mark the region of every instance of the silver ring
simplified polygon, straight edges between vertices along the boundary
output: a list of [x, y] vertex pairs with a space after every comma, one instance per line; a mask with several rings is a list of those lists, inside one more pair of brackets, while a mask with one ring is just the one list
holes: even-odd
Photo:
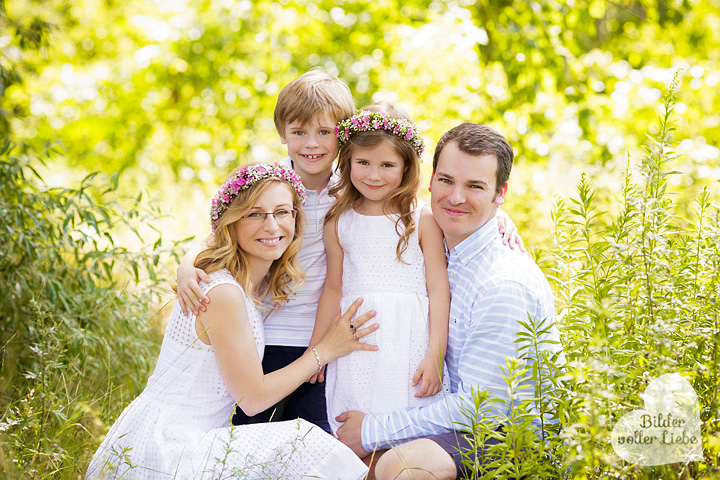
[[356, 334], [358, 332], [355, 330], [353, 330], [352, 337], [356, 340], [358, 340], [358, 338]]

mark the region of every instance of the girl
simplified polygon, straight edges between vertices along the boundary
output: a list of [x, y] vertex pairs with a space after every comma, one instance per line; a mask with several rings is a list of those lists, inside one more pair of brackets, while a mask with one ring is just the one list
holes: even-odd
[[[266, 409], [294, 390], [327, 362], [353, 351], [376, 349], [358, 340], [377, 328], [373, 326], [354, 333], [348, 326], [360, 303], [356, 301], [344, 316], [335, 319], [325, 336], [293, 363], [264, 376], [261, 365], [264, 345], [263, 325], [256, 306], [263, 296], [269, 296], [277, 304], [284, 302], [290, 293], [289, 285], [303, 277], [296, 263], [303, 218], [301, 207], [306, 193], [298, 176], [277, 164], [255, 164], [238, 169], [222, 187], [213, 201], [211, 216], [213, 243], [197, 257], [195, 265], [209, 273], [209, 281], [202, 284], [203, 293], [212, 300], [203, 313], [184, 315], [177, 303], [169, 320], [156, 368], [145, 389], [122, 413], [95, 454], [87, 472], [87, 478], [160, 479], [174, 478], [183, 479], [239, 477], [246, 478], [340, 478], [356, 480], [363, 477], [367, 469], [350, 450], [319, 428], [303, 420], [227, 427], [234, 403], [250, 415]], [[372, 317], [371, 313], [352, 320], [354, 328]]]
[[423, 140], [409, 117], [396, 107], [375, 103], [339, 124], [336, 130], [341, 146], [338, 167], [340, 179], [331, 191], [338, 199], [326, 216], [324, 235], [327, 258], [327, 273], [311, 343], [321, 337], [333, 317], [348, 305], [350, 299], [362, 296], [366, 307], [378, 311], [376, 319], [383, 329], [367, 338], [380, 348], [376, 353], [358, 353], [336, 361], [328, 367], [326, 389], [328, 416], [333, 432], [340, 426], [334, 417], [345, 411], [358, 410], [367, 413], [381, 413], [404, 407], [425, 405], [437, 401], [433, 396], [443, 389], [443, 363], [447, 342], [450, 294], [448, 285], [442, 233], [433, 218], [429, 207], [419, 204], [417, 198], [420, 181], [419, 159], [424, 147]]

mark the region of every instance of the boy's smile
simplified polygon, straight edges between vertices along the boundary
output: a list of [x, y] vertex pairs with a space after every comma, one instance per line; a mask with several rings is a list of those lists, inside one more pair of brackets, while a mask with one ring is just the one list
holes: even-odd
[[281, 138], [282, 143], [288, 145], [288, 154], [293, 162], [293, 168], [301, 177], [306, 188], [319, 191], [326, 186], [329, 180], [333, 163], [338, 154], [339, 146], [337, 138], [334, 133], [335, 122], [326, 114], [315, 118], [307, 124], [303, 125], [299, 121], [289, 122], [285, 125], [285, 136]]

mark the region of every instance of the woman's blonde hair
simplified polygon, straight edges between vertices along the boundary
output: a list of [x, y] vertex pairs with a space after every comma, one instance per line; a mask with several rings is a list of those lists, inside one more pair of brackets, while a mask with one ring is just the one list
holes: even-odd
[[[268, 294], [274, 305], [273, 309], [285, 303], [292, 292], [291, 286], [295, 288], [304, 281], [304, 274], [297, 260], [304, 222], [304, 213], [302, 209], [302, 201], [288, 182], [275, 177], [270, 177], [258, 181], [250, 188], [240, 191], [225, 212], [217, 219], [215, 233], [210, 244], [195, 260], [195, 267], [203, 270], [208, 274], [224, 268], [240, 283], [246, 294], [258, 304]], [[274, 183], [284, 184], [292, 194], [294, 207], [297, 212], [293, 239], [280, 258], [274, 261], [260, 287], [257, 296], [252, 295], [253, 289], [246, 252], [240, 248], [234, 225], [251, 210], [256, 201], [267, 188]]]
[[[339, 180], [335, 185], [330, 188], [329, 193], [335, 197], [336, 201], [327, 214], [325, 219], [326, 223], [339, 216], [345, 209], [350, 208], [362, 195], [351, 182], [351, 160], [356, 147], [365, 148], [372, 148], [384, 142], [390, 143], [404, 163], [404, 172], [399, 188], [389, 194], [384, 203], [383, 208], [384, 213], [389, 217], [394, 214], [398, 215], [395, 229], [399, 236], [396, 254], [399, 261], [404, 263], [402, 256], [408, 246], [409, 237], [416, 230], [416, 223], [412, 216], [417, 204], [417, 196], [420, 184], [420, 171], [419, 158], [415, 149], [410, 142], [389, 131], [379, 130], [355, 132], [340, 148], [338, 164]], [[407, 120], [412, 123], [411, 118], [399, 107], [382, 102], [369, 105], [361, 109], [365, 111], [384, 113], [389, 117]]]

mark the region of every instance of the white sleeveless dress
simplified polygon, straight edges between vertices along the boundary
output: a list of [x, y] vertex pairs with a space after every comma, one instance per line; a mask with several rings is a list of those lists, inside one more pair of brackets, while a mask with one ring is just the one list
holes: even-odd
[[434, 397], [418, 398], [414, 396], [421, 386], [411, 386], [413, 376], [428, 350], [428, 303], [424, 258], [418, 241], [419, 215], [423, 206], [421, 203], [413, 214], [417, 227], [410, 237], [407, 250], [401, 255], [406, 264], [397, 261], [396, 250], [399, 238], [395, 224], [396, 216], [368, 216], [357, 213], [350, 207], [338, 217], [338, 239], [344, 253], [343, 264], [341, 311], [345, 311], [356, 298], [360, 297], [364, 299], [357, 316], [374, 309], [378, 314], [370, 321], [379, 323], [380, 328], [361, 341], [379, 346], [379, 350], [375, 352], [356, 351], [327, 365], [326, 390], [328, 418], [333, 432], [341, 425], [334, 418], [343, 411], [356, 410], [369, 414], [380, 414], [401, 408], [427, 405], [438, 401], [440, 396], [450, 391], [447, 371], [444, 366], [443, 389]]
[[[120, 415], [92, 459], [86, 479], [204, 479], [235, 478], [252, 479], [283, 478], [296, 479], [307, 478], [362, 479], [368, 468], [349, 449], [321, 429], [303, 420], [230, 427], [229, 422], [235, 404], [225, 385], [216, 362], [213, 347], [199, 340], [195, 331], [195, 315], [184, 316], [177, 304], [170, 317], [155, 370], [145, 389]], [[261, 317], [252, 301], [245, 295], [245, 301], [258, 352], [262, 359], [264, 349], [264, 335]], [[220, 284], [240, 285], [226, 269], [210, 274], [210, 284], [201, 283], [204, 294]]]

